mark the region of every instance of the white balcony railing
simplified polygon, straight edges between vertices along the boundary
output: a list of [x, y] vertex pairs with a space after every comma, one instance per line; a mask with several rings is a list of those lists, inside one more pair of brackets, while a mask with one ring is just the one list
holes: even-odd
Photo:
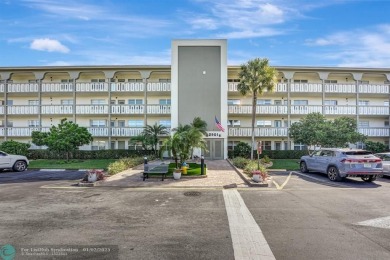
[[111, 108], [111, 113], [114, 114], [144, 114], [144, 105], [112, 105]]
[[322, 92], [322, 84], [320, 83], [292, 83], [291, 86], [291, 92], [299, 92], [310, 93], [314, 93], [314, 92], [318, 93]]
[[42, 92], [73, 92], [74, 90], [74, 84], [72, 83], [68, 83], [42, 83]]
[[300, 115], [313, 113], [317, 112], [318, 113], [322, 113], [322, 106], [320, 105], [316, 106], [302, 105], [292, 105], [291, 108], [291, 114], [298, 114]]
[[5, 84], [4, 83], [0, 83], [0, 92], [4, 92], [5, 86]]
[[[269, 127], [271, 128], [255, 128], [255, 136], [258, 137], [287, 137], [287, 132], [288, 132], [287, 128], [275, 128]], [[228, 136], [231, 137], [248, 137], [252, 136], [252, 131], [250, 127], [232, 127], [228, 129]]]
[[359, 131], [359, 133], [366, 135], [370, 137], [389, 137], [390, 131], [389, 133], [389, 128], [361, 128], [357, 130]]
[[76, 91], [79, 92], [107, 92], [108, 90], [108, 83], [104, 82], [77, 82], [76, 85]]
[[160, 83], [149, 82], [147, 85], [147, 91], [150, 92], [160, 92], [171, 91], [171, 83], [169, 82], [158, 82]]
[[39, 92], [38, 91], [38, 83], [8, 83], [8, 92], [11, 93], [17, 92], [18, 93]]
[[116, 83], [111, 83], [111, 91], [126, 92], [131, 92], [144, 91], [144, 83], [142, 82], [114, 82]]
[[358, 86], [359, 93], [363, 93], [380, 94], [389, 94], [389, 85], [377, 84], [362, 84]]
[[54, 115], [59, 114], [57, 115], [66, 114], [73, 114], [73, 106], [71, 105], [42, 105], [41, 108], [41, 113], [44, 114], [50, 114]]
[[325, 93], [356, 93], [356, 85], [354, 84], [341, 84], [343, 83], [337, 84], [338, 83], [330, 84], [326, 83], [324, 87], [325, 87]]
[[4, 136], [5, 132], [5, 128], [4, 127], [0, 127], [0, 136]]
[[76, 105], [76, 114], [108, 114], [108, 105]]
[[98, 137], [107, 137], [109, 132], [109, 128], [105, 127], [87, 127], [88, 131], [93, 135], [91, 136]]
[[39, 106], [33, 105], [14, 105], [12, 106], [7, 106], [7, 114], [12, 115], [18, 115], [22, 114], [27, 115], [35, 115], [39, 114]]
[[171, 106], [169, 105], [148, 105], [147, 108], [147, 114], [170, 114], [171, 112]]
[[31, 137], [31, 133], [34, 131], [41, 131], [41, 129], [36, 127], [37, 128], [23, 127], [10, 127], [6, 129], [7, 135], [7, 136], [12, 137]]
[[134, 128], [116, 127], [111, 129], [111, 135], [114, 137], [125, 137], [136, 136], [140, 134], [144, 129], [143, 127]]
[[356, 115], [356, 106], [324, 106], [324, 114], [327, 115]]
[[[287, 106], [281, 105], [257, 105], [256, 108], [256, 113], [259, 114], [287, 114]], [[252, 106], [250, 105], [229, 105], [228, 108], [228, 113], [231, 114], [251, 114], [252, 112]]]
[[3, 115], [4, 115], [5, 110], [4, 107], [5, 106], [0, 106], [0, 114]]
[[389, 107], [385, 106], [359, 106], [358, 110], [360, 115], [389, 115]]

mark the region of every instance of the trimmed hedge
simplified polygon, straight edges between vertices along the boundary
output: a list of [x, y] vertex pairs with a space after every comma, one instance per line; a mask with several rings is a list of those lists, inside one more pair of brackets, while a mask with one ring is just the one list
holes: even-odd
[[[152, 155], [153, 153], [152, 151], [136, 150], [92, 150], [94, 151], [88, 150], [78, 150], [71, 154], [69, 159], [118, 159], [126, 157], [140, 157]], [[66, 158], [66, 153], [58, 153], [53, 151], [47, 150], [29, 150], [27, 156], [30, 160], [41, 159], [61, 159]]]
[[[307, 150], [263, 150], [262, 155], [261, 153], [260, 158], [264, 158], [262, 157], [267, 156], [271, 159], [300, 159], [302, 155], [306, 155], [308, 154]], [[233, 151], [228, 151], [228, 156], [229, 158], [233, 158]], [[254, 157], [257, 158], [257, 151], [254, 151]], [[245, 158], [250, 158], [250, 152]]]

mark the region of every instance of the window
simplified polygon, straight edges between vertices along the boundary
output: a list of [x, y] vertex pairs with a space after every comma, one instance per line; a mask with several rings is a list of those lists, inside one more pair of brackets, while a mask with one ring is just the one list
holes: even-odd
[[280, 83], [286, 83], [289, 81], [286, 79], [278, 79], [277, 82]]
[[336, 84], [337, 82], [337, 80], [324, 80], [324, 83], [327, 84]]
[[240, 120], [228, 120], [228, 121], [227, 125], [232, 127], [236, 126], [240, 126], [241, 122], [240, 124]]
[[282, 127], [282, 120], [275, 120], [274, 123], [274, 127]]
[[324, 105], [328, 105], [333, 106], [337, 105], [337, 100], [324, 100]]
[[386, 120], [385, 122], [384, 120], [384, 126], [388, 128], [390, 126], [389, 121], [390, 120]]
[[281, 150], [281, 142], [275, 142], [275, 150]]
[[271, 100], [269, 99], [258, 99], [257, 101], [257, 105], [271, 105]]
[[125, 120], [118, 120], [118, 127], [125, 127]]
[[93, 127], [105, 127], [106, 125], [106, 120], [90, 120], [90, 126]]
[[171, 79], [159, 79], [159, 82], [164, 83], [170, 83], [171, 81]]
[[9, 127], [13, 127], [13, 121], [7, 121], [7, 122], [6, 126]]
[[92, 105], [103, 105], [107, 102], [103, 99], [92, 99], [91, 102]]
[[114, 121], [110, 121], [110, 125], [111, 127], [115, 127], [115, 121], [113, 120]]
[[389, 106], [389, 101], [384, 101], [384, 106]]
[[4, 121], [2, 120], [0, 120], [0, 127], [4, 127]]
[[368, 106], [369, 104], [369, 100], [359, 100], [358, 105], [361, 106]]
[[119, 100], [117, 101], [119, 105], [124, 105], [125, 104], [125, 100]]
[[118, 141], [118, 149], [123, 149], [124, 151], [125, 147], [125, 141]]
[[168, 128], [171, 128], [171, 121], [169, 120], [161, 120], [160, 119], [159, 124]]
[[171, 105], [171, 99], [160, 99], [159, 101], [159, 105]]
[[28, 100], [28, 105], [39, 105], [39, 100]]
[[261, 144], [263, 150], [271, 150], [271, 141], [262, 141]]
[[294, 100], [293, 103], [293, 105], [308, 105], [308, 100]]
[[7, 106], [12, 106], [13, 104], [13, 100], [7, 100], [6, 103]]
[[274, 105], [287, 105], [287, 103], [288, 105], [287, 100], [274, 100]]
[[69, 79], [61, 79], [60, 82], [63, 83], [67, 83], [72, 81]]
[[128, 79], [128, 82], [141, 82], [144, 80], [140, 79]]
[[129, 120], [128, 122], [128, 126], [131, 127], [143, 127], [144, 125], [144, 124], [143, 120]]
[[294, 80], [294, 83], [308, 83], [308, 80], [301, 80], [298, 79]]
[[40, 124], [39, 120], [28, 120], [28, 126], [31, 127], [39, 127], [40, 125]]
[[118, 79], [118, 82], [122, 82], [121, 83], [125, 82], [125, 79]]
[[143, 100], [141, 99], [129, 99], [128, 102], [129, 105], [139, 105], [143, 104]]
[[0, 100], [0, 105], [4, 105], [5, 104], [4, 100]]
[[303, 144], [299, 143], [294, 143], [294, 150], [307, 150], [307, 146]]
[[228, 99], [228, 103], [226, 104], [231, 105], [240, 105], [240, 100], [238, 99]]
[[73, 105], [73, 101], [74, 103], [73, 99], [64, 99], [66, 100], [61, 100], [61, 105]]
[[359, 121], [358, 126], [360, 128], [368, 128], [369, 126], [369, 121]]
[[111, 145], [110, 149], [113, 150], [115, 149], [115, 141], [111, 141]]
[[270, 120], [259, 120], [261, 121], [257, 121], [257, 127], [271, 127], [272, 124]]
[[95, 82], [93, 83], [100, 82], [105, 82], [105, 79], [91, 79], [91, 82]]
[[93, 141], [91, 146], [91, 150], [105, 150], [105, 141]]

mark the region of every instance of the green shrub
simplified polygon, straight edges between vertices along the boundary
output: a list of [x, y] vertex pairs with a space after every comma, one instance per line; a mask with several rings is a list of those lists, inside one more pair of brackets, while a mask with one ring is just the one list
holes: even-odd
[[271, 162], [271, 159], [267, 156], [269, 155], [266, 155], [259, 161], [263, 164], [267, 164]]
[[239, 157], [250, 158], [251, 146], [247, 143], [243, 142], [239, 142], [234, 148], [234, 155], [235, 157]]
[[[113, 175], [126, 170], [130, 168], [134, 167], [143, 163], [144, 160], [143, 157], [135, 157], [131, 158], [122, 158], [110, 164], [107, 171], [109, 175]], [[151, 160], [154, 158], [150, 158]]]
[[[309, 151], [305, 150], [263, 150], [261, 156], [260, 154], [260, 158], [267, 156], [271, 159], [300, 159], [302, 155], [307, 155]], [[232, 158], [236, 157], [236, 152], [234, 151], [228, 151], [228, 158]], [[239, 156], [242, 157], [249, 158], [250, 156], [250, 149], [248, 153], [248, 154], [244, 156]], [[254, 151], [254, 154], [256, 158], [257, 156], [257, 151]]]
[[[129, 157], [142, 157], [146, 155], [150, 158], [152, 151], [137, 150], [78, 150], [71, 154], [69, 159], [79, 159], [83, 160], [88, 159], [117, 159]], [[61, 159], [66, 158], [65, 154], [52, 151], [45, 149], [38, 150], [28, 150], [27, 157], [32, 160], [39, 159]]]
[[248, 162], [244, 168], [243, 167], [243, 172], [249, 176], [252, 177], [252, 171], [257, 170], [258, 166], [258, 165], [257, 161], [254, 161], [248, 160]]
[[247, 165], [250, 160], [242, 157], [237, 157], [233, 159], [232, 160], [233, 165], [237, 167], [237, 168], [244, 169], [246, 165]]
[[22, 155], [27, 156], [28, 154], [28, 149], [30, 146], [30, 144], [26, 143], [16, 142], [18, 141], [9, 140], [11, 141], [5, 141], [0, 144], [0, 150], [10, 154]]

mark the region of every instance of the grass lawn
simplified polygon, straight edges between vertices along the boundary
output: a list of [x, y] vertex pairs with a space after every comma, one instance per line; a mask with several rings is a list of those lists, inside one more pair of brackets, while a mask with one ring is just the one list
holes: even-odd
[[65, 160], [51, 160], [42, 159], [38, 160], [34, 160], [30, 161], [29, 169], [34, 169], [107, 169], [108, 165], [113, 162], [117, 160], [115, 159], [91, 159], [81, 160], [77, 159], [75, 160], [71, 160], [68, 162]]
[[[200, 164], [193, 163], [189, 163], [189, 169], [187, 169], [187, 174], [184, 174], [184, 176], [194, 176], [201, 175], [201, 169]], [[169, 165], [168, 172], [167, 176], [171, 176], [173, 175], [173, 171], [176, 167], [176, 164], [174, 163], [170, 163]]]
[[273, 165], [268, 169], [278, 169], [295, 170], [299, 170], [299, 159], [272, 159]]

